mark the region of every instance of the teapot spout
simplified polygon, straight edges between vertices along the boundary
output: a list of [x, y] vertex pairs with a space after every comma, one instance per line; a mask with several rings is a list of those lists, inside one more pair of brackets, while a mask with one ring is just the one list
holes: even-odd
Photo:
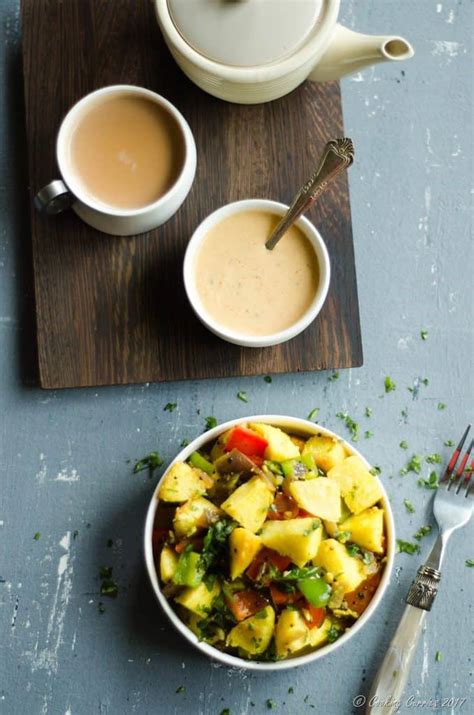
[[386, 61], [399, 61], [411, 58], [415, 53], [409, 41], [397, 36], [375, 36], [356, 33], [338, 24], [325, 52], [309, 75], [309, 79], [317, 81], [336, 80], [346, 75], [359, 71], [367, 66]]

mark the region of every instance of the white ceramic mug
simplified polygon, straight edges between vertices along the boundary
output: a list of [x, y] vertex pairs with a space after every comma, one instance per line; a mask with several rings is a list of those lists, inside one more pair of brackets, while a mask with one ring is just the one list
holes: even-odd
[[[50, 215], [59, 213], [70, 206], [83, 221], [100, 231], [111, 235], [126, 236], [146, 232], [163, 224], [176, 212], [184, 201], [192, 185], [196, 169], [196, 147], [193, 135], [187, 122], [181, 113], [165, 98], [147, 89], [132, 85], [112, 85], [97, 90], [85, 96], [72, 107], [63, 120], [58, 133], [56, 144], [56, 158], [61, 178], [52, 182], [43, 188], [35, 197], [35, 205], [38, 210]], [[92, 105], [113, 94], [121, 96], [134, 96], [148, 99], [160, 105], [175, 121], [182, 135], [184, 150], [184, 159], [178, 178], [168, 191], [157, 200], [143, 207], [131, 209], [121, 209], [110, 206], [85, 194], [70, 161], [68, 150], [73, 130], [82, 116]]]
[[190, 240], [186, 251], [183, 270], [185, 288], [189, 302], [200, 321], [212, 332], [225, 341], [245, 347], [268, 347], [285, 342], [295, 337], [309, 326], [321, 311], [327, 296], [330, 282], [330, 261], [327, 249], [321, 235], [312, 223], [302, 215], [295, 223], [310, 241], [315, 253], [319, 268], [319, 282], [311, 304], [299, 320], [286, 329], [266, 335], [249, 335], [237, 332], [216, 321], [205, 308], [196, 286], [196, 258], [204, 238], [213, 227], [226, 218], [239, 212], [260, 211], [282, 216], [287, 212], [288, 206], [274, 201], [261, 199], [249, 199], [227, 204], [212, 213], [198, 226]]

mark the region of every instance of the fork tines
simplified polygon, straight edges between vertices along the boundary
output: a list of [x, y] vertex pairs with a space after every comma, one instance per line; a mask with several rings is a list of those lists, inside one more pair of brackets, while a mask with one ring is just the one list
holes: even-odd
[[[472, 450], [474, 446], [474, 438], [470, 443], [469, 447], [464, 454], [456, 469], [457, 464], [465, 442], [470, 430], [471, 425], [468, 425], [448, 464], [442, 480], [448, 482], [447, 488], [449, 491], [453, 482], [457, 482], [456, 495], [464, 483], [466, 487], [466, 496], [469, 494], [471, 486], [470, 481], [474, 465], [474, 458], [467, 470], [466, 467]], [[461, 479], [465, 472], [465, 480]]]

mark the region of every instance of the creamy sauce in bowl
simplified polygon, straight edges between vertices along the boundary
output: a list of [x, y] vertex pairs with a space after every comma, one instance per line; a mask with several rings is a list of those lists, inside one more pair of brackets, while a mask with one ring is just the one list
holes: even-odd
[[302, 318], [311, 306], [317, 295], [320, 277], [318, 260], [312, 243], [300, 227], [293, 225], [272, 252], [266, 249], [265, 242], [280, 219], [279, 215], [263, 210], [248, 210], [231, 214], [211, 227], [203, 238], [195, 259], [194, 269], [196, 290], [203, 307], [213, 320], [227, 329], [247, 336], [266, 336], [288, 329]]

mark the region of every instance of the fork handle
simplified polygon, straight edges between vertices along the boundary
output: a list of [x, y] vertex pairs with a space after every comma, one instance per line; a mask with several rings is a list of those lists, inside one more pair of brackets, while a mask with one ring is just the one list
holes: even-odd
[[415, 653], [426, 615], [426, 611], [415, 606], [407, 605], [397, 630], [391, 642], [376, 676], [367, 700], [366, 715], [391, 715], [400, 709], [401, 700], [411, 668], [411, 664]]

